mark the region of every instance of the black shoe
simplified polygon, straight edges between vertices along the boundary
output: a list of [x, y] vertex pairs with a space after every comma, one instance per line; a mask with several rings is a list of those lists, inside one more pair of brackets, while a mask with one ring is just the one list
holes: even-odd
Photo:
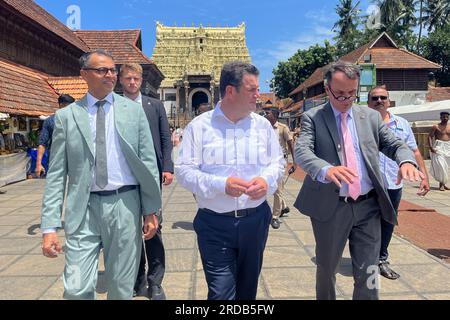
[[289, 207], [285, 207], [285, 208], [281, 210], [280, 218], [281, 217], [288, 217], [288, 214], [290, 211]]
[[399, 274], [392, 270], [389, 266], [389, 262], [387, 261], [380, 261], [379, 266], [380, 274], [384, 277], [389, 279], [394, 280], [398, 279], [400, 276]]
[[281, 224], [280, 220], [277, 218], [272, 218], [271, 223], [272, 228], [277, 229], [279, 229]]
[[148, 297], [152, 300], [166, 300], [165, 292], [164, 291], [162, 287], [158, 285], [154, 285], [148, 288]]
[[135, 286], [134, 290], [133, 291], [133, 297], [142, 296], [147, 296], [148, 292], [147, 286], [144, 282], [139, 285]]

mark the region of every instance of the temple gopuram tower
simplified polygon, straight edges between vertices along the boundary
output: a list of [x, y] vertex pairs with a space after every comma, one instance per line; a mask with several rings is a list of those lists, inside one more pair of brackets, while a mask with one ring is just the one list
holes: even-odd
[[190, 120], [196, 113], [198, 106], [205, 103], [213, 107], [220, 99], [219, 85], [221, 69], [224, 63], [234, 60], [251, 61], [246, 43], [244, 23], [236, 27], [193, 27], [169, 27], [156, 22], [156, 43], [153, 53], [152, 59], [165, 76], [159, 89], [160, 99], [164, 102], [167, 113], [172, 121], [184, 122]]

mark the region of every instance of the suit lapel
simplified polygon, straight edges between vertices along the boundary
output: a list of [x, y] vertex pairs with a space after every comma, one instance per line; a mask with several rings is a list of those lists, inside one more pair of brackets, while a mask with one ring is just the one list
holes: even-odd
[[362, 139], [364, 142], [364, 137], [368, 131], [370, 129], [368, 128], [364, 128], [364, 122], [366, 117], [364, 113], [356, 106], [352, 106], [352, 110], [354, 118], [354, 120], [353, 118], [355, 124], [357, 135], [358, 133], [359, 146], [362, 153], [363, 155], [365, 152], [365, 146], [362, 142], [361, 144]]
[[85, 96], [75, 104], [72, 107], [72, 112], [74, 116], [74, 119], [90, 151], [92, 156], [94, 156], [93, 138], [92, 137], [91, 130], [89, 122], [89, 117], [87, 107], [87, 96]]
[[124, 137], [123, 130], [126, 130], [126, 124], [128, 115], [126, 110], [128, 106], [125, 102], [125, 99], [114, 93], [113, 92], [114, 105], [113, 109], [114, 113], [114, 119], [115, 127], [120, 137], [123, 141], [125, 141]]
[[332, 109], [330, 103], [327, 103], [323, 110], [323, 114], [325, 123], [329, 131], [334, 143], [335, 149], [341, 161], [342, 164], [341, 153], [342, 148], [338, 131], [336, 123], [336, 120]]

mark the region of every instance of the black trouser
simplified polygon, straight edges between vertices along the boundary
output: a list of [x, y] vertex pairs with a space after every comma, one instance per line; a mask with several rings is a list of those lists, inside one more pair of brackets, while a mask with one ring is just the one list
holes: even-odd
[[[140, 263], [137, 278], [135, 284], [135, 291], [137, 291], [146, 284], [145, 281], [147, 279], [147, 283], [149, 287], [156, 285], [161, 286], [165, 271], [165, 251], [163, 243], [161, 230], [162, 228], [162, 211], [160, 218], [158, 221], [159, 226], [157, 232], [153, 238], [143, 241]], [[160, 174], [160, 188], [162, 191], [162, 168], [158, 166]], [[146, 276], [145, 271], [146, 261], [148, 264], [147, 277]]]
[[[391, 240], [394, 229], [394, 225], [387, 222], [382, 219], [381, 222], [381, 237], [380, 258], [379, 256], [380, 261], [386, 261], [388, 258], [388, 247]], [[402, 188], [398, 189], [388, 189], [388, 194], [392, 204], [395, 210], [396, 216], [398, 213], [398, 208], [401, 200], [402, 192]]]
[[[160, 225], [157, 232], [153, 238], [144, 241], [142, 248], [141, 257], [137, 278], [135, 286], [136, 291], [147, 282], [150, 287], [153, 285], [157, 285], [161, 286], [163, 279], [165, 271], [165, 251], [162, 239], [161, 229], [161, 225]], [[147, 278], [145, 272], [146, 260], [148, 260], [148, 265]]]

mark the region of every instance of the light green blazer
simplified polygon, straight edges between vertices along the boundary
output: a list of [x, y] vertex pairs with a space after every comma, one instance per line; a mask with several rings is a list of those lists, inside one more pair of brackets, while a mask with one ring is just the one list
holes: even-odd
[[[86, 214], [94, 168], [94, 149], [87, 108], [87, 96], [56, 112], [55, 119], [55, 126], [52, 138], [52, 145], [49, 170], [47, 177], [41, 215], [41, 229], [61, 227], [61, 215], [64, 203], [65, 207], [65, 233], [70, 234], [76, 231]], [[114, 93], [114, 115], [115, 127], [118, 133], [120, 147], [133, 174], [140, 186], [141, 214], [145, 216], [159, 211], [161, 207], [161, 200], [159, 182], [159, 176], [152, 138], [147, 118], [141, 105]], [[67, 184], [67, 198], [63, 202]]]

